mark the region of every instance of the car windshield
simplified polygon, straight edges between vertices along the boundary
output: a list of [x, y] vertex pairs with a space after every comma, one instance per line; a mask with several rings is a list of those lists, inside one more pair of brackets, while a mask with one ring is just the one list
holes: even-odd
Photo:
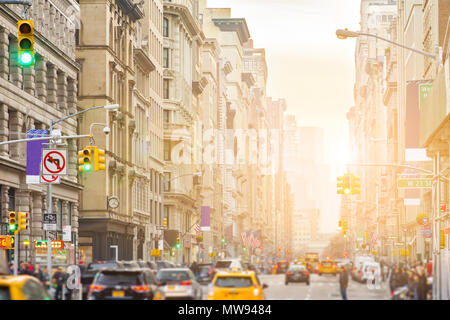
[[115, 262], [107, 262], [105, 263], [90, 263], [87, 268], [88, 271], [92, 271], [101, 270], [107, 268], [114, 268], [118, 266], [119, 265]]
[[162, 270], [158, 272], [157, 277], [158, 281], [166, 282], [167, 281], [182, 281], [191, 280], [187, 271], [164, 270]]
[[138, 285], [142, 284], [142, 272], [101, 272], [98, 277], [94, 283], [108, 286], [121, 285]]
[[9, 287], [0, 287], [0, 300], [10, 300]]
[[215, 282], [214, 286], [224, 288], [244, 288], [251, 287], [253, 284], [251, 277], [235, 276], [233, 277], [218, 277]]
[[324, 266], [332, 266], [333, 264], [333, 262], [327, 261], [323, 261], [322, 264]]
[[230, 261], [218, 261], [216, 264], [216, 268], [229, 268], [232, 262]]

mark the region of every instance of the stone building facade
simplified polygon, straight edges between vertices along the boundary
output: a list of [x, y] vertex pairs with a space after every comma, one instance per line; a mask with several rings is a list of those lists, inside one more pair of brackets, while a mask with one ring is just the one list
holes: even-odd
[[[22, 19], [22, 5], [3, 5], [0, 9], [0, 142], [26, 138], [27, 130], [48, 130], [51, 121], [77, 112], [77, 74], [79, 67], [75, 60], [75, 33], [78, 26], [76, 18], [79, 14], [79, 6], [75, 1], [67, 0], [55, 2], [42, 0], [34, 2], [28, 11], [27, 18], [34, 20], [35, 58], [35, 66], [23, 68], [18, 65], [17, 44], [17, 21]], [[28, 261], [45, 264], [47, 258], [35, 253], [33, 240], [47, 239], [47, 234], [42, 225], [43, 215], [47, 210], [47, 184], [27, 184], [26, 175], [26, 143], [0, 145], [0, 200], [1, 234], [7, 234], [8, 211], [21, 211], [29, 213], [29, 229], [21, 232], [15, 243], [20, 243], [19, 252], [19, 260], [25, 260], [26, 251], [22, 241], [28, 238], [31, 242], [27, 255]], [[76, 159], [77, 146], [75, 140], [67, 140], [68, 158], [68, 174], [61, 179], [61, 183], [53, 185], [53, 213], [57, 213], [57, 230], [51, 233], [52, 238], [62, 240], [62, 226], [71, 226], [72, 234], [71, 241], [67, 241], [65, 247], [65, 255], [54, 263], [62, 265], [77, 263], [78, 219], [78, 204], [81, 187], [77, 180]], [[69, 119], [56, 125], [53, 129], [60, 129], [63, 135], [74, 135], [78, 132], [76, 119]]]
[[[111, 129], [110, 135], [103, 135], [101, 126], [94, 126], [95, 145], [106, 150], [106, 170], [98, 172], [80, 173], [80, 181], [84, 186], [80, 207], [80, 248], [85, 261], [112, 259], [116, 256], [112, 246], [118, 246], [118, 258], [122, 260], [141, 259], [150, 260], [150, 250], [155, 248], [155, 239], [162, 239], [162, 232], [156, 228], [162, 225], [162, 214], [163, 144], [163, 109], [162, 105], [163, 83], [162, 59], [163, 7], [161, 1], [148, 0], [137, 5], [130, 0], [100, 1], [80, 1], [81, 15], [81, 25], [77, 46], [77, 59], [81, 66], [80, 75], [79, 102], [80, 108], [117, 103], [121, 107], [115, 112], [108, 112], [102, 109], [87, 114], [80, 120], [80, 130], [88, 131], [92, 123], [102, 123]], [[108, 199], [113, 196], [119, 197], [119, 208], [111, 208], [108, 204]], [[79, 149], [89, 144], [88, 140], [80, 140]]]

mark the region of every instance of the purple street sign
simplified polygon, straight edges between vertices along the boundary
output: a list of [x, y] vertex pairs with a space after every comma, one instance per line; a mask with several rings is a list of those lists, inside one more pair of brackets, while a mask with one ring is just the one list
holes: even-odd
[[[40, 166], [42, 154], [43, 144], [48, 142], [48, 140], [40, 140], [36, 141], [27, 141], [27, 147], [26, 176], [26, 184], [40, 184]], [[35, 138], [48, 136], [48, 130], [27, 130], [27, 138]]]
[[202, 206], [201, 209], [201, 215], [200, 226], [202, 231], [210, 231], [210, 207], [208, 206]]

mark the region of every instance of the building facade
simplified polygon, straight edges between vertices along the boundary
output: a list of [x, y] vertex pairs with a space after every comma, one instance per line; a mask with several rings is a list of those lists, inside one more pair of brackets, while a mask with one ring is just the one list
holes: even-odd
[[[21, 68], [18, 62], [17, 21], [22, 19], [22, 5], [2, 5], [0, 12], [0, 142], [27, 138], [27, 130], [49, 130], [50, 122], [77, 112], [77, 75], [79, 67], [75, 60], [75, 32], [78, 26], [76, 17], [79, 13], [79, 7], [76, 2], [68, 0], [55, 3], [40, 1], [28, 9], [27, 18], [34, 21], [34, 37], [35, 65]], [[34, 248], [34, 240], [46, 240], [49, 236], [62, 241], [63, 227], [70, 226], [72, 234], [71, 241], [67, 241], [61, 259], [55, 259], [53, 263], [57, 265], [69, 265], [77, 262], [76, 249], [78, 245], [78, 228], [79, 192], [82, 187], [77, 180], [76, 158], [77, 146], [75, 140], [69, 140], [62, 147], [68, 150], [68, 168], [66, 176], [61, 177], [61, 183], [53, 185], [53, 200], [51, 204], [47, 203], [47, 185], [38, 180], [31, 181], [26, 177], [27, 157], [37, 156], [26, 153], [27, 143], [8, 144], [0, 146], [0, 194], [1, 234], [7, 234], [8, 211], [25, 212], [29, 214], [29, 228], [18, 235], [16, 241], [19, 245], [19, 260], [24, 260], [27, 253], [22, 240], [29, 239], [31, 243], [27, 258], [33, 263], [46, 264], [46, 252], [44, 256]], [[57, 216], [56, 231], [43, 231], [43, 215], [50, 204]], [[56, 125], [53, 129], [59, 129], [63, 135], [74, 135], [78, 132], [76, 119], [69, 119]]]
[[[119, 110], [115, 112], [98, 111], [85, 114], [79, 123], [81, 132], [87, 132], [93, 123], [100, 124], [94, 128], [95, 145], [106, 150], [106, 171], [84, 172], [79, 173], [80, 182], [84, 185], [80, 206], [80, 254], [85, 261], [114, 259], [116, 254], [119, 260], [150, 259], [150, 252], [155, 246], [155, 239], [162, 239], [162, 233], [156, 228], [161, 226], [163, 163], [163, 109], [162, 105], [163, 85], [163, 71], [162, 67], [163, 53], [162, 41], [163, 25], [163, 9], [161, 1], [146, 1], [138, 5], [126, 0], [111, 1], [80, 1], [81, 23], [77, 46], [77, 60], [80, 64], [79, 105], [82, 109], [97, 105], [119, 104]], [[112, 197], [119, 198], [119, 207], [111, 208], [108, 200]], [[111, 130], [110, 135], [103, 135], [101, 130], [106, 124]], [[82, 140], [78, 145], [81, 150], [91, 141]]]

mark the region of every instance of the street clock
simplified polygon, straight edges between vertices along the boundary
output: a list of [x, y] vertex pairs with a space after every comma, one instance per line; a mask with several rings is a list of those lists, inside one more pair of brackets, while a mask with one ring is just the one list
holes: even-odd
[[119, 207], [119, 201], [118, 197], [114, 197], [116, 196], [108, 198], [108, 206], [113, 209], [115, 209]]

